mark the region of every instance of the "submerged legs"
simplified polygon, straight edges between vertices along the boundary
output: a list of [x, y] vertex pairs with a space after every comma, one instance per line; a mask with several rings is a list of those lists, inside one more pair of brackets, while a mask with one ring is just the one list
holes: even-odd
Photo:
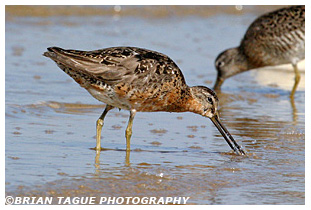
[[133, 120], [135, 116], [136, 112], [137, 111], [133, 109], [133, 110], [130, 111], [130, 115], [128, 123], [125, 134], [126, 140], [126, 150], [127, 152], [130, 151], [130, 139], [132, 135], [132, 130]]
[[[98, 164], [99, 164], [99, 153], [101, 149], [101, 138], [100, 140], [104, 119], [105, 117], [108, 112], [109, 111], [115, 107], [108, 105], [107, 105], [104, 111], [97, 121], [96, 124], [96, 148], [97, 154], [95, 158], [95, 163]], [[126, 142], [126, 159], [125, 161], [126, 165], [129, 165], [130, 145], [130, 139], [132, 135], [132, 130], [133, 120], [135, 116], [136, 112], [136, 110], [131, 110], [130, 113], [130, 115], [127, 127], [125, 132]]]
[[294, 95], [300, 80], [300, 74], [298, 70], [297, 63], [295, 64], [293, 64], [293, 66], [295, 74], [295, 82], [290, 95], [291, 98], [294, 98]]
[[101, 137], [101, 133], [103, 125], [103, 122], [105, 117], [109, 110], [113, 109], [114, 107], [107, 104], [105, 109], [101, 116], [99, 118], [96, 123], [96, 151], [100, 151], [101, 149], [101, 141], [100, 143], [101, 139], [100, 139]]

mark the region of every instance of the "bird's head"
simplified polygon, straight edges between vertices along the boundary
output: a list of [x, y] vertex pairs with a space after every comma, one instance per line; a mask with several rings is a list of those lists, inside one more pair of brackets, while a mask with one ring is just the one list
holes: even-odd
[[214, 117], [217, 112], [218, 102], [218, 98], [214, 91], [204, 86], [195, 86], [190, 88], [190, 91], [193, 99], [192, 102], [191, 106], [192, 112], [199, 114], [205, 117], [211, 118]]
[[218, 112], [218, 98], [214, 91], [206, 87], [202, 86], [195, 86], [190, 88], [190, 90], [192, 98], [191, 102], [189, 104], [189, 111], [199, 114], [210, 119], [217, 128], [231, 148], [238, 154], [241, 155], [245, 155], [245, 152], [243, 150], [236, 142], [224, 125], [221, 123]]
[[230, 48], [219, 54], [215, 61], [215, 67], [217, 71], [217, 78], [213, 89], [217, 91], [220, 90], [221, 86], [226, 79], [239, 73], [248, 69], [247, 59], [245, 59], [245, 56], [241, 54], [239, 48]]

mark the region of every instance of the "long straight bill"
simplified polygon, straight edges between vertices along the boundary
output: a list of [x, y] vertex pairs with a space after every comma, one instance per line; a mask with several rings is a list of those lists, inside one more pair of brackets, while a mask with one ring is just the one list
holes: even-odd
[[216, 115], [212, 118], [210, 118], [211, 120], [217, 128], [224, 138], [230, 147], [239, 155], [245, 155], [246, 153], [244, 151], [237, 143], [234, 139], [229, 132], [222, 123], [221, 123], [219, 118], [218, 115]]
[[221, 88], [222, 83], [223, 85], [224, 80], [220, 75], [220, 73], [218, 72], [216, 81], [213, 88], [215, 91], [219, 91]]

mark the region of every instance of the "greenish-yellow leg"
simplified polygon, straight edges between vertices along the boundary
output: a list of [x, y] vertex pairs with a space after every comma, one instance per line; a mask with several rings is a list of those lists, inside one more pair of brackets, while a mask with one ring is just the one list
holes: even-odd
[[300, 80], [300, 74], [298, 70], [297, 64], [293, 64], [295, 75], [295, 82], [293, 87], [291, 93], [290, 97], [293, 98], [298, 85]]
[[99, 151], [101, 150], [101, 133], [103, 125], [104, 119], [109, 110], [113, 109], [115, 107], [108, 105], [106, 105], [106, 107], [104, 111], [97, 121], [96, 124], [96, 150]]
[[130, 139], [132, 135], [132, 130], [133, 120], [135, 116], [136, 112], [136, 110], [131, 110], [130, 113], [130, 115], [128, 123], [125, 134], [126, 140], [126, 150], [127, 152], [130, 151]]

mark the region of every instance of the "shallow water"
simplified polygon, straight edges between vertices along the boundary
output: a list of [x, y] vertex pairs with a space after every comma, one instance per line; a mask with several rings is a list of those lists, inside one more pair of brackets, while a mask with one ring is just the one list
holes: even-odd
[[124, 133], [129, 115], [128, 111], [113, 109], [106, 117], [102, 135], [102, 146], [107, 150], [100, 152], [99, 163], [95, 164], [95, 151], [89, 148], [95, 147], [95, 123], [105, 107], [60, 70], [52, 61], [42, 56], [47, 47], [52, 46], [88, 50], [117, 46], [136, 46], [155, 50], [169, 55], [183, 71], [188, 85], [205, 85], [212, 88], [216, 75], [213, 62], [218, 53], [227, 48], [237, 46], [249, 23], [259, 14], [247, 13], [236, 15], [221, 12], [207, 17], [191, 15], [146, 18], [138, 16], [87, 16], [7, 17], [6, 26], [6, 68], [5, 72], [6, 104], [5, 159], [6, 195], [35, 196], [165, 196], [189, 196], [189, 204], [305, 204], [305, 101], [304, 80], [300, 85], [293, 102], [289, 99], [290, 89], [294, 76], [293, 71], [273, 70], [269, 69], [247, 72], [227, 80], [223, 86], [223, 92], [219, 95], [221, 119], [233, 136], [248, 152], [248, 157], [240, 157], [231, 153], [229, 147], [209, 119], [190, 113], [137, 113], [134, 121], [129, 164], [126, 160]]

